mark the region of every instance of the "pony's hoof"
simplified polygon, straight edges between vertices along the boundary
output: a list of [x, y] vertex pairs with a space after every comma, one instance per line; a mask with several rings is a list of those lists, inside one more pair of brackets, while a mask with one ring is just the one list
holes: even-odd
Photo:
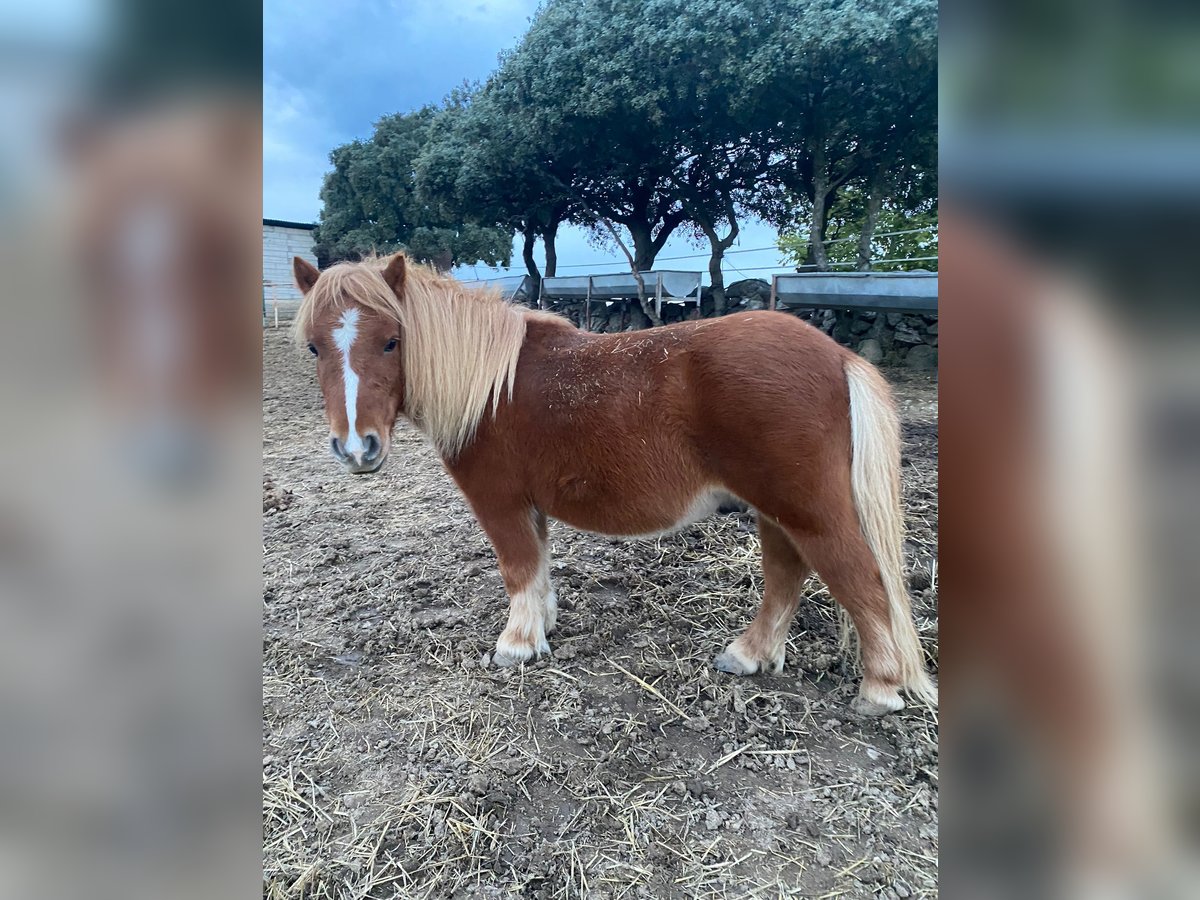
[[868, 716], [881, 716], [904, 708], [905, 703], [898, 693], [893, 691], [889, 693], [880, 692], [868, 697], [860, 693], [852, 703], [852, 709], [858, 714]]
[[741, 675], [749, 675], [759, 673], [777, 675], [782, 672], [784, 664], [784, 653], [782, 649], [774, 657], [767, 659], [753, 659], [742, 653], [736, 641], [714, 659], [714, 666], [719, 670], [730, 674]]
[[496, 649], [491, 656], [491, 664], [498, 668], [511, 668], [525, 661], [530, 656], [521, 657], [520, 655]]
[[759, 671], [760, 665], [756, 662], [745, 659], [733, 649], [728, 649], [714, 657], [714, 667], [720, 671], [734, 675], [752, 675]]
[[549, 645], [543, 640], [538, 647], [511, 643], [503, 640], [498, 643], [492, 657], [492, 664], [501, 668], [510, 668], [536, 659], [549, 653]]

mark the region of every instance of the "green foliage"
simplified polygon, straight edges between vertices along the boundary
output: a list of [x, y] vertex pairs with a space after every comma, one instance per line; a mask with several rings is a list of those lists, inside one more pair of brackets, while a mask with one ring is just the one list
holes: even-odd
[[417, 190], [415, 163], [442, 118], [456, 114], [453, 108], [441, 111], [429, 106], [411, 113], [385, 116], [377, 123], [371, 139], [339, 146], [329, 154], [334, 169], [327, 174], [321, 194], [323, 207], [316, 235], [319, 256], [326, 261], [358, 257], [369, 252], [388, 253], [402, 248], [419, 261], [433, 261], [446, 256], [454, 263], [507, 264], [511, 251], [512, 229], [478, 224], [426, 203]]
[[[845, 238], [874, 216], [878, 233], [936, 220], [936, 118], [937, 2], [930, 0], [545, 0], [523, 39], [482, 86], [458, 89], [441, 106], [381, 119], [372, 138], [333, 150], [318, 238], [332, 257], [402, 246], [429, 257], [449, 248], [457, 262], [506, 260], [513, 231], [525, 234], [527, 254], [536, 235], [551, 239], [561, 221], [572, 221], [606, 241], [610, 222], [630, 236], [638, 267], [648, 267], [669, 236], [681, 227], [719, 252], [736, 236], [738, 218], [751, 212], [787, 231]], [[907, 248], [903, 237], [878, 240], [872, 257], [932, 255]], [[830, 263], [854, 261], [858, 251], [854, 240], [828, 244]], [[785, 238], [782, 243], [807, 259], [811, 243]]]
[[937, 0], [597, 0], [587, 3], [551, 0], [541, 10], [525, 38], [485, 89], [499, 97], [502, 117], [521, 118], [544, 172], [580, 200], [584, 208], [626, 227], [641, 250], [639, 261], [651, 260], [668, 234], [686, 220], [715, 242], [718, 223], [732, 224], [740, 209], [751, 210], [782, 226], [793, 216], [796, 196], [831, 206], [844, 188], [874, 180], [877, 190], [893, 197], [909, 190], [898, 173], [930, 173], [936, 168]]
[[547, 178], [534, 154], [535, 146], [524, 118], [506, 116], [489, 93], [459, 92], [431, 129], [427, 141], [414, 162], [418, 199], [440, 215], [481, 226], [543, 234], [556, 228], [572, 208], [572, 199]]
[[783, 228], [794, 224], [797, 197], [806, 202], [811, 214], [820, 206], [833, 208], [841, 190], [875, 181], [884, 198], [911, 195], [919, 182], [932, 183], [930, 176], [936, 169], [937, 0], [772, 0], [760, 41], [748, 66], [752, 73], [735, 99], [769, 136], [776, 155], [764, 190], [757, 192], [749, 205], [767, 220]]
[[[938, 271], [938, 259], [922, 259], [938, 255], [938, 220], [936, 203], [930, 200], [920, 203], [901, 198], [885, 201], [879, 215], [870, 247], [871, 268], [880, 271]], [[860, 188], [850, 187], [841, 194], [830, 212], [826, 239], [830, 269], [834, 271], [853, 271], [858, 267], [859, 243], [864, 216], [865, 198]], [[812, 248], [807, 230], [781, 232], [778, 243], [779, 249], [787, 262], [799, 268], [814, 267]], [[884, 262], [888, 260], [917, 260], [909, 262]]]
[[551, 0], [540, 11], [519, 47], [507, 56], [483, 92], [496, 104], [501, 119], [518, 123], [540, 176], [578, 202], [572, 219], [605, 234], [595, 216], [623, 226], [632, 239], [639, 266], [648, 266], [672, 232], [686, 221], [702, 216], [708, 221], [726, 216], [734, 186], [719, 178], [715, 170], [731, 168], [729, 147], [742, 140], [746, 125], [727, 116], [729, 89], [738, 76], [735, 63], [748, 52], [754, 39], [753, 21], [741, 4], [703, 0], [605, 0], [587, 3]]

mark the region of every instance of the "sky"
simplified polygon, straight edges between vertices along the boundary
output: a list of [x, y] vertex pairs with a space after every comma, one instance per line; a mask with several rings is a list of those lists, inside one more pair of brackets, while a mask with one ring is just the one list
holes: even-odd
[[[319, 192], [331, 149], [356, 138], [368, 138], [380, 116], [438, 102], [452, 89], [466, 81], [482, 80], [495, 69], [499, 52], [516, 46], [537, 6], [537, 0], [350, 0], [338, 3], [310, 0], [266, 0], [263, 5], [264, 25], [263, 215], [271, 218], [315, 223], [320, 210]], [[759, 222], [743, 222], [740, 237], [724, 269], [727, 284], [745, 277], [764, 277], [785, 268], [775, 246], [776, 230]], [[627, 271], [626, 259], [615, 246], [595, 247], [578, 227], [560, 228], [557, 243], [560, 275]], [[707, 274], [707, 251], [676, 231], [658, 257], [657, 268], [702, 271]], [[482, 266], [460, 269], [460, 277], [492, 278], [507, 273]], [[519, 245], [514, 245], [512, 272], [524, 274]], [[545, 263], [540, 241], [536, 254], [539, 267]]]

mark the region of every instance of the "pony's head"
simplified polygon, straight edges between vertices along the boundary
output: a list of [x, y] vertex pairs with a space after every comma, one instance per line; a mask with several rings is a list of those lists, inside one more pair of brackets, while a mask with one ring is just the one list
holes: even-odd
[[444, 459], [454, 458], [471, 440], [488, 409], [495, 413], [503, 399], [512, 399], [517, 363], [526, 332], [526, 312], [505, 302], [496, 290], [476, 290], [426, 266], [408, 264], [402, 254], [335, 265], [322, 273], [300, 258], [294, 259], [295, 278], [304, 298], [296, 317], [296, 338], [314, 354], [330, 427], [330, 447], [335, 457], [351, 472], [361, 474], [377, 471], [388, 453], [392, 429], [399, 414], [406, 416], [429, 440]]
[[316, 358], [317, 372], [330, 428], [329, 446], [334, 457], [352, 474], [366, 474], [378, 471], [389, 453], [392, 429], [403, 407], [405, 390], [401, 346], [402, 336], [400, 306], [406, 274], [406, 260], [401, 253], [389, 258], [334, 265], [323, 273], [298, 256], [293, 265], [296, 282], [304, 298], [296, 319], [295, 336]]

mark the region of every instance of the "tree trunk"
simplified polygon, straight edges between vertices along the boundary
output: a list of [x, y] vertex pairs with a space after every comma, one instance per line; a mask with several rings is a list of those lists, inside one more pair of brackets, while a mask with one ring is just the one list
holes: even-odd
[[523, 231], [523, 245], [522, 256], [526, 266], [527, 272], [533, 283], [531, 302], [538, 303], [540, 296], [540, 285], [541, 275], [537, 267], [533, 253], [537, 234], [531, 226], [527, 226]]
[[647, 271], [652, 269], [656, 255], [650, 227], [641, 223], [628, 226], [633, 240], [633, 265], [638, 272]]
[[883, 196], [882, 183], [882, 164], [872, 176], [869, 182], [866, 203], [866, 212], [858, 242], [857, 263], [857, 271], [869, 271], [871, 267], [873, 233], [876, 227], [880, 215]]
[[642, 270], [635, 266], [633, 273], [638, 289], [638, 302], [642, 310], [646, 317], [650, 321], [652, 326], [660, 326], [664, 323], [655, 310], [654, 304], [647, 294], [645, 282], [641, 273]]
[[556, 239], [558, 223], [556, 222], [547, 228], [543, 236], [544, 245], [546, 257], [546, 277], [555, 277], [557, 266]]
[[[629, 264], [638, 289], [638, 302], [642, 310], [653, 326], [659, 326], [664, 324], [655, 311], [653, 303], [649, 302], [646, 293], [645, 283], [641, 273], [643, 269], [639, 268], [636, 255], [630, 251], [613, 224], [609, 220], [598, 216], [597, 221], [605, 227], [624, 254]], [[634, 237], [636, 248], [637, 234], [634, 228], [630, 226], [630, 232]], [[644, 231], [645, 237], [649, 242], [649, 228]]]
[[431, 262], [438, 273], [445, 274], [449, 273], [453, 266], [454, 262], [453, 251], [449, 249], [445, 249], [440, 251], [432, 257]]
[[721, 263], [724, 255], [724, 248], [718, 243], [713, 243], [709, 263], [709, 270], [711, 282], [711, 293], [713, 300], [713, 315], [718, 316], [725, 315], [727, 303]]
[[722, 239], [718, 234], [714, 225], [707, 223], [699, 223], [702, 230], [710, 242], [711, 252], [709, 263], [709, 272], [712, 285], [711, 292], [714, 304], [714, 315], [720, 316], [726, 312], [727, 301], [721, 264], [726, 250], [735, 242], [739, 232], [739, 226], [731, 211], [730, 216], [730, 232]]
[[829, 190], [827, 184], [827, 178], [823, 168], [824, 156], [823, 152], [817, 155], [821, 162], [820, 168], [814, 166], [813, 184], [814, 188], [813, 204], [809, 238], [811, 250], [811, 260], [817, 271], [829, 271], [829, 264], [827, 250], [824, 239], [826, 208]]

